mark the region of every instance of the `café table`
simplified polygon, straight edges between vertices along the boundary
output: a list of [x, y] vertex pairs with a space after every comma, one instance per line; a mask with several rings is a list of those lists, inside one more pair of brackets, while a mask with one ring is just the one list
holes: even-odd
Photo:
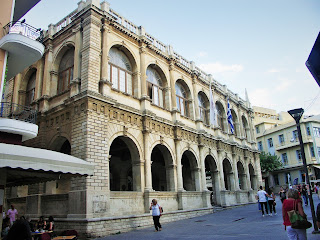
[[65, 239], [69, 240], [76, 239], [76, 235], [72, 235], [70, 236], [58, 236], [52, 239], [53, 240], [67, 240]]

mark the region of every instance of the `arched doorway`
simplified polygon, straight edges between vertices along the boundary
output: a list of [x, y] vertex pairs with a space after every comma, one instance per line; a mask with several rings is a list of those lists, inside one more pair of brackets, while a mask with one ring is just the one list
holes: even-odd
[[200, 187], [199, 182], [200, 184], [200, 178], [199, 169], [197, 163], [197, 161], [194, 155], [191, 151], [188, 150], [183, 153], [181, 161], [182, 167], [183, 187], [186, 191], [200, 191]]
[[239, 182], [239, 186], [241, 190], [245, 190], [247, 189], [246, 176], [243, 165], [239, 160], [237, 163], [238, 176]]
[[151, 155], [151, 160], [152, 164], [151, 168], [152, 174], [152, 186], [153, 190], [158, 191], [174, 191], [174, 182], [173, 161], [171, 155], [169, 151], [165, 146], [158, 144], [153, 149]]
[[132, 163], [139, 160], [139, 156], [138, 151], [134, 143], [130, 138], [126, 137], [117, 137], [111, 144], [109, 153], [110, 157], [109, 167], [110, 179], [110, 191], [141, 191], [140, 166]]
[[223, 162], [223, 169], [224, 177], [225, 189], [228, 190], [234, 190], [233, 180], [233, 176], [232, 167], [228, 159], [224, 159]]
[[211, 203], [212, 205], [216, 205], [218, 204], [217, 199], [217, 194], [220, 190], [219, 180], [219, 176], [217, 166], [215, 161], [212, 156], [208, 155], [205, 159], [205, 163], [206, 181], [206, 186], [208, 190], [212, 191], [211, 198]]
[[249, 170], [250, 178], [251, 188], [254, 189], [252, 190], [257, 189], [256, 186], [255, 178], [255, 174], [254, 169], [251, 163], [249, 165]]

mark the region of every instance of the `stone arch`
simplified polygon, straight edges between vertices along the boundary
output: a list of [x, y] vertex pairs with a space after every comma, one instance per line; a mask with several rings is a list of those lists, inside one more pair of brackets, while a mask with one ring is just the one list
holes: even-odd
[[[75, 47], [73, 42], [68, 41], [68, 42], [62, 45], [57, 52], [56, 56], [54, 57], [51, 74], [51, 94], [54, 95], [62, 93], [70, 89], [70, 84], [73, 79], [73, 74], [75, 54]], [[65, 59], [66, 63], [62, 63]], [[67, 63], [68, 67], [65, 69]]]
[[192, 95], [190, 89], [188, 85], [184, 80], [180, 79], [178, 79], [175, 83], [175, 93], [176, 97], [177, 107], [180, 112], [181, 115], [184, 116], [189, 117], [193, 117], [192, 115], [193, 111], [192, 104]]
[[248, 166], [249, 170], [249, 174], [250, 178], [251, 189], [257, 189], [258, 185], [257, 187], [256, 176], [255, 171], [253, 166], [250, 162]]
[[217, 164], [215, 160], [211, 155], [207, 155], [205, 158], [205, 162], [206, 182], [206, 186], [208, 190], [212, 191], [211, 198], [211, 203], [212, 205], [216, 205], [219, 204], [218, 197], [217, 197], [220, 191], [219, 177], [219, 173]]
[[194, 154], [189, 150], [187, 150], [183, 152], [181, 159], [182, 172], [183, 184], [183, 188], [187, 191], [200, 191], [200, 168], [198, 167], [198, 163], [196, 158]]
[[228, 159], [226, 157], [223, 161], [223, 169], [224, 177], [225, 189], [228, 190], [233, 191], [234, 189], [234, 180], [233, 176], [232, 165]]
[[168, 79], [164, 72], [159, 65], [152, 63], [147, 66], [146, 70], [147, 80], [147, 94], [151, 100], [153, 104], [168, 109], [169, 105], [169, 94], [170, 96], [168, 89]]
[[60, 152], [66, 154], [71, 155], [71, 146], [70, 142], [67, 137], [63, 135], [59, 135], [59, 136], [54, 137], [50, 144], [49, 145], [49, 149], [54, 150], [52, 151]]
[[233, 108], [231, 108], [231, 113], [234, 126], [235, 134], [234, 132], [235, 136], [239, 136], [240, 130], [239, 120], [237, 115]]
[[248, 189], [247, 185], [246, 176], [245, 170], [242, 162], [239, 160], [237, 163], [237, 167], [239, 183], [239, 186], [241, 190], [246, 190]]
[[175, 177], [174, 170], [174, 164], [172, 156], [169, 150], [166, 146], [159, 144], [158, 144], [152, 148], [151, 157], [152, 166], [151, 164], [152, 180], [152, 186], [153, 190], [158, 191], [175, 191], [175, 182], [174, 175]]
[[[140, 88], [138, 78], [138, 72], [137, 59], [134, 55], [132, 51], [126, 46], [119, 42], [115, 42], [115, 43], [111, 45], [107, 52], [108, 56], [108, 65], [106, 66], [101, 66], [103, 67], [107, 67], [108, 69], [108, 78], [111, 82], [112, 84], [112, 88], [117, 89], [128, 94], [133, 96], [138, 97], [139, 89]], [[117, 52], [121, 54], [122, 53], [127, 59], [130, 65], [131, 70], [118, 67], [120, 66], [112, 65], [110, 55], [112, 51], [112, 49], [116, 50]], [[120, 71], [120, 75], [123, 73], [125, 77], [125, 89], [121, 89], [121, 88], [120, 84], [116, 84], [115, 77], [115, 75], [113, 75], [116, 71]], [[132, 90], [129, 90], [131, 86]], [[121, 80], [117, 78], [116, 80]]]
[[119, 136], [114, 139], [110, 145], [109, 153], [110, 159], [109, 165], [110, 183], [110, 191], [141, 191], [142, 188], [141, 183], [141, 178], [140, 157], [139, 153], [138, 148], [132, 139], [126, 136]]
[[247, 119], [243, 114], [241, 120], [242, 120], [242, 124], [244, 136], [247, 140], [250, 140], [250, 130]]
[[221, 129], [221, 130], [225, 132], [226, 131], [227, 131], [226, 114], [226, 113], [225, 109], [223, 105], [220, 101], [216, 101], [216, 105], [218, 118], [218, 125]]
[[209, 117], [210, 105], [209, 100], [207, 96], [203, 91], [199, 91], [198, 94], [198, 106], [200, 120], [202, 120], [204, 124], [209, 124]]
[[19, 104], [25, 106], [30, 106], [34, 99], [35, 91], [36, 78], [37, 68], [35, 67], [30, 67], [25, 74], [20, 83], [19, 90]]

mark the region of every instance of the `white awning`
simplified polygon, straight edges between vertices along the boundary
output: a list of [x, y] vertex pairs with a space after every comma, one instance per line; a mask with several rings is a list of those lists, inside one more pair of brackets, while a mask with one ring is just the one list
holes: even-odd
[[43, 181], [47, 181], [53, 177], [57, 178], [58, 175], [60, 179], [64, 175], [93, 175], [94, 166], [91, 164], [81, 159], [65, 154], [53, 151], [42, 149], [9, 144], [0, 143], [0, 168], [8, 168], [9, 182], [14, 180], [18, 181], [19, 176], [21, 181], [24, 181], [24, 177], [31, 180], [35, 178], [43, 176]]

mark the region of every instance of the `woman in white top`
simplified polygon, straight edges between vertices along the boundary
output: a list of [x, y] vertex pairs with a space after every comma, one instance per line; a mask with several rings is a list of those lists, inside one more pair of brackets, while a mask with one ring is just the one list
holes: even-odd
[[157, 200], [155, 199], [153, 199], [150, 206], [150, 210], [152, 210], [152, 214], [155, 228], [156, 230], [155, 229], [156, 233], [159, 229], [160, 232], [162, 229], [160, 222], [160, 218], [162, 210], [162, 207], [157, 204]]

